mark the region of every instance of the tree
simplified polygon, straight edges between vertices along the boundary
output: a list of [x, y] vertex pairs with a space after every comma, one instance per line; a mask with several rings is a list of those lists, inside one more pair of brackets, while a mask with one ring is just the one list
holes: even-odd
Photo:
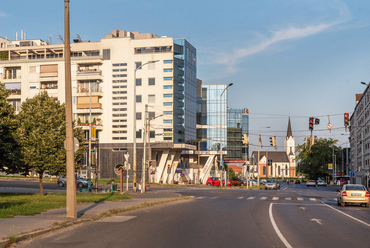
[[306, 174], [311, 179], [315, 180], [320, 177], [324, 177], [329, 176], [333, 171], [328, 170], [328, 164], [332, 163], [333, 153], [333, 146], [334, 148], [334, 155], [336, 156], [336, 160], [337, 164], [341, 164], [342, 155], [341, 152], [341, 147], [336, 146], [337, 140], [331, 139], [319, 138], [321, 139], [315, 139], [315, 144], [310, 147], [308, 144], [310, 144], [310, 138], [306, 139], [306, 144], [298, 145], [297, 148], [298, 155], [296, 160], [299, 160], [299, 168], [300, 173]]
[[18, 167], [21, 163], [19, 150], [20, 152], [19, 146], [14, 136], [17, 125], [14, 115], [15, 110], [13, 106], [8, 103], [7, 98], [10, 94], [8, 90], [6, 90], [4, 84], [0, 83], [0, 171], [4, 171], [8, 173], [16, 173]]
[[[17, 130], [17, 138], [22, 147], [21, 152], [24, 165], [20, 170], [23, 174], [27, 175], [31, 171], [36, 171], [39, 175], [40, 194], [43, 195], [43, 181], [42, 183], [43, 174], [46, 170], [51, 175], [56, 175], [66, 170], [66, 151], [64, 148], [64, 142], [66, 137], [65, 124], [65, 106], [59, 102], [48, 96], [47, 92], [43, 92], [31, 99], [28, 99], [22, 103], [20, 113], [18, 114], [19, 126]], [[80, 151], [76, 152], [75, 161], [81, 160], [84, 150], [83, 137], [83, 133], [81, 129], [76, 129], [74, 133], [80, 141]]]

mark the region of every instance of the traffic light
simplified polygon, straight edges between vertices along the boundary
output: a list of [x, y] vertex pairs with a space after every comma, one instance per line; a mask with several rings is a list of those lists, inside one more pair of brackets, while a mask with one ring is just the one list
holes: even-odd
[[315, 119], [315, 125], [319, 125], [320, 123], [320, 119], [316, 118]]
[[270, 145], [276, 147], [276, 136], [272, 136], [271, 138], [270, 136]]
[[243, 144], [248, 144], [249, 142], [248, 138], [248, 134], [246, 133], [244, 133], [243, 136]]
[[315, 118], [311, 117], [309, 119], [309, 130], [311, 130], [312, 132], [314, 124], [314, 119]]
[[344, 113], [344, 125], [345, 127], [349, 126], [349, 114], [348, 113]]

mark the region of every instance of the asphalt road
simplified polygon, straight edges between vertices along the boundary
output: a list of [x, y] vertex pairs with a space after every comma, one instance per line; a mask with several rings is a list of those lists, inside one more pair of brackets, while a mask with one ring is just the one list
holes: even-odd
[[71, 227], [18, 244], [14, 247], [137, 247], [255, 247], [359, 247], [370, 248], [370, 208], [355, 206], [339, 207], [334, 199], [336, 195], [335, 188], [327, 187], [317, 188], [307, 188], [303, 185], [288, 185], [282, 184], [281, 190], [258, 190], [202, 188], [190, 188], [182, 189], [178, 188], [162, 189], [193, 197], [188, 201], [183, 201], [132, 211], [113, 217], [106, 218], [100, 221], [87, 223]]

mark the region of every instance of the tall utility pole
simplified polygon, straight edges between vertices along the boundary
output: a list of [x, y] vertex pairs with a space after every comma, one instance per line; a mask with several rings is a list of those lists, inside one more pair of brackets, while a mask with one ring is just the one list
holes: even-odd
[[70, 34], [69, 11], [69, 0], [64, 0], [65, 5], [64, 18], [64, 38], [65, 36], [64, 43], [65, 75], [65, 95], [66, 117], [66, 161], [67, 181], [69, 182], [66, 186], [66, 218], [77, 218], [76, 195], [74, 160], [74, 148], [73, 144], [74, 140], [73, 132], [72, 115], [72, 98], [71, 75], [71, 70], [70, 47]]
[[147, 138], [146, 140], [147, 134], [147, 126], [148, 108], [148, 104], [145, 105], [144, 122], [144, 126], [143, 143], [143, 151], [142, 168], [142, 193], [145, 193], [145, 189], [146, 183], [145, 185], [146, 173], [146, 148]]
[[260, 186], [260, 163], [259, 165], [260, 157], [260, 151], [261, 139], [261, 135], [259, 134], [258, 146], [257, 161], [257, 185]]

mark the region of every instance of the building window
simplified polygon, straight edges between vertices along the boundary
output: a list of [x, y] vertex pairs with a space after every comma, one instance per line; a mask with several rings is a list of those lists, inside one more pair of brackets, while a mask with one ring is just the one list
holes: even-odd
[[142, 65], [142, 62], [135, 62], [135, 66], [136, 70], [140, 70]]
[[163, 97], [172, 97], [174, 95], [170, 94], [164, 94]]
[[148, 95], [148, 103], [155, 103], [155, 95]]
[[137, 95], [136, 97], [136, 101], [137, 103], [141, 103], [142, 101], [142, 96], [141, 95]]
[[174, 61], [171, 60], [164, 60], [164, 64], [170, 64]]
[[155, 78], [149, 78], [148, 81], [148, 85], [155, 85]]
[[173, 112], [171, 111], [164, 111], [163, 114], [166, 115], [172, 115]]
[[172, 128], [164, 128], [164, 132], [172, 132]]
[[164, 137], [164, 140], [172, 140], [172, 137]]
[[137, 112], [136, 115], [136, 120], [141, 120], [142, 118], [142, 113], [141, 112]]
[[141, 78], [137, 78], [136, 81], [136, 86], [141, 86], [142, 84], [142, 79]]
[[174, 70], [171, 68], [167, 68], [162, 71], [166, 72], [172, 72]]
[[170, 77], [164, 77], [164, 80], [172, 80], [174, 78]]
[[164, 85], [164, 87], [162, 88], [167, 89], [172, 89], [173, 86], [171, 85]]
[[164, 123], [172, 123], [172, 120], [170, 119], [166, 119], [165, 118]]
[[164, 106], [172, 106], [173, 103], [171, 102], [164, 102], [164, 104], [163, 102]]
[[148, 115], [149, 120], [150, 119], [154, 119], [155, 117], [155, 112], [149, 112]]
[[142, 134], [141, 136], [142, 133], [140, 128], [139, 131], [136, 131], [136, 138], [142, 138]]

